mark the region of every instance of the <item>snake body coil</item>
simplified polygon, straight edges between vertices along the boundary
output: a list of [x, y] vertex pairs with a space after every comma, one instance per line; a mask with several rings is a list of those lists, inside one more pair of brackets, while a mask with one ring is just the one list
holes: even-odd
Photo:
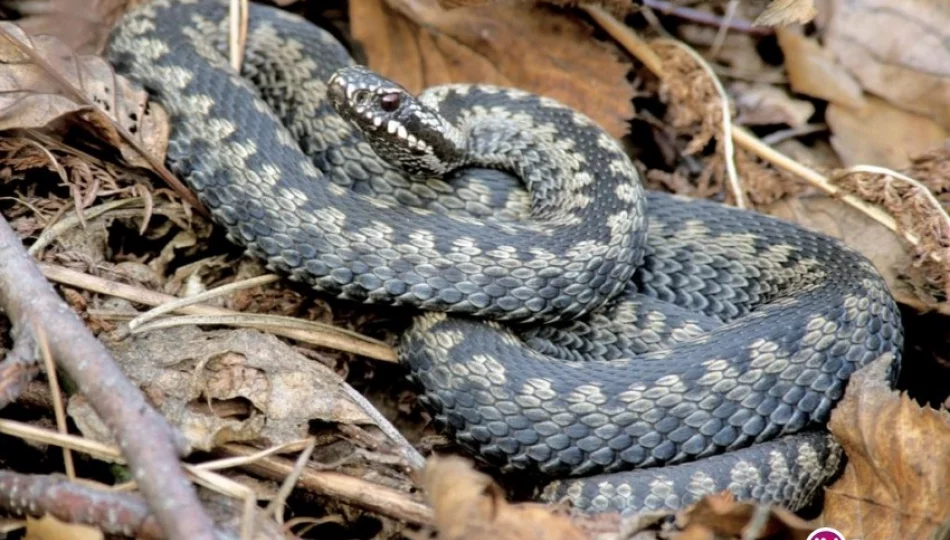
[[591, 511], [678, 508], [708, 493], [730, 488], [737, 496], [799, 508], [838, 470], [841, 449], [821, 430], [851, 373], [886, 351], [899, 356], [903, 336], [896, 306], [872, 264], [835, 240], [771, 218], [715, 204], [642, 191], [635, 169], [618, 144], [586, 117], [551, 100], [516, 91], [481, 85], [452, 85], [427, 90], [417, 102], [397, 86], [356, 67], [341, 45], [314, 25], [274, 9], [254, 5], [241, 78], [226, 62], [227, 9], [225, 1], [179, 2], [159, 0], [126, 15], [112, 35], [108, 52], [118, 71], [141, 83], [172, 116], [168, 166], [191, 186], [232, 238], [271, 266], [336, 297], [424, 309], [402, 339], [399, 356], [425, 388], [423, 400], [460, 443], [503, 470], [520, 470], [556, 480], [545, 489], [544, 498], [570, 497], [578, 507]]

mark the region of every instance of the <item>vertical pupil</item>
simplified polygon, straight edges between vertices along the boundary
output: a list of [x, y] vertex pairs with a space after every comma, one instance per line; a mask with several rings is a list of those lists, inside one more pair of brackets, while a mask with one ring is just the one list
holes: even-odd
[[380, 103], [383, 110], [387, 112], [391, 112], [397, 109], [399, 105], [400, 101], [400, 95], [393, 93], [383, 95], [380, 99]]

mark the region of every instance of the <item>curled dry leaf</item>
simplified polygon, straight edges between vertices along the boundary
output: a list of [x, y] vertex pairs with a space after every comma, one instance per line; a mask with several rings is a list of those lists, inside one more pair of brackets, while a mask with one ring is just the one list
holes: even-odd
[[723, 494], [709, 495], [677, 516], [677, 522], [684, 530], [675, 536], [675, 540], [702, 540], [718, 538], [740, 538], [747, 540], [782, 538], [805, 540], [817, 526], [805, 521], [789, 511], [779, 508], [744, 502], [736, 502], [727, 491]]
[[931, 118], [945, 127], [950, 128], [950, 54], [950, 11], [945, 0], [830, 0], [828, 8], [830, 14], [825, 32], [825, 45], [851, 72], [868, 92], [880, 96], [899, 107]]
[[120, 126], [136, 136], [143, 149], [156, 156], [164, 156], [169, 128], [167, 117], [163, 110], [154, 104], [148, 105], [146, 93], [115, 73], [111, 66], [101, 57], [74, 54], [64, 43], [51, 36], [30, 36], [14, 23], [0, 22], [0, 131], [18, 128], [55, 128], [63, 125], [90, 128], [93, 134], [121, 152], [126, 161], [135, 166], [148, 166], [139, 153], [124, 142], [116, 126]]
[[844, 397], [832, 414], [829, 429], [841, 443], [848, 457], [848, 463], [841, 478], [826, 491], [823, 521], [839, 530], [848, 538], [861, 538], [869, 540], [900, 538], [927, 538], [950, 513], [950, 455], [945, 451], [950, 445], [950, 413], [921, 406], [904, 394], [891, 390], [884, 377], [893, 364], [893, 357], [885, 355], [854, 374], [846, 389]]
[[512, 540], [530, 538], [541, 540], [580, 540], [587, 537], [574, 526], [566, 516], [554, 513], [546, 506], [532, 503], [510, 504], [506, 501], [502, 490], [486, 475], [474, 470], [468, 461], [455, 456], [440, 457], [435, 455], [428, 460], [424, 474], [424, 487], [427, 499], [433, 507], [435, 525], [440, 540]]
[[[262, 440], [267, 444], [280, 444], [307, 437], [311, 420], [333, 423], [371, 423], [362, 410], [345, 396], [340, 377], [330, 369], [305, 357], [273, 336], [252, 330], [228, 330], [204, 332], [192, 326], [157, 330], [106, 344], [126, 374], [138, 384], [163, 415], [182, 430], [192, 447], [207, 450], [226, 442]], [[102, 440], [104, 433], [98, 419], [80, 396], [73, 396], [67, 410], [85, 435]]]
[[625, 78], [631, 64], [624, 61], [613, 46], [593, 39], [591, 27], [574, 17], [537, 6], [504, 3], [444, 9], [434, 0], [356, 0], [349, 2], [353, 36], [364, 45], [370, 67], [395, 80], [414, 93], [434, 85], [455, 82], [474, 82], [521, 88], [556, 99], [587, 114], [617, 138], [628, 130], [627, 122], [633, 115], [633, 90]]
[[862, 87], [841, 64], [836, 61], [831, 53], [825, 49], [815, 40], [804, 36], [800, 31], [787, 28], [776, 29], [777, 40], [782, 52], [790, 86], [795, 92], [826, 100], [833, 104], [860, 110], [865, 104]]

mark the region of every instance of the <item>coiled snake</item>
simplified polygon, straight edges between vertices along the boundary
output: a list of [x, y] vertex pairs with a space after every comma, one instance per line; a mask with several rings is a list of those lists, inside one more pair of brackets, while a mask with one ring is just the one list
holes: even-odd
[[141, 83], [171, 115], [172, 126], [167, 165], [190, 185], [232, 239], [272, 267], [338, 298], [422, 309], [399, 345], [400, 358], [424, 388], [422, 399], [460, 444], [503, 471], [522, 471], [554, 481], [542, 493], [547, 500], [568, 496], [578, 508], [590, 511], [678, 508], [708, 493], [729, 489], [738, 497], [802, 508], [839, 468], [840, 449], [822, 428], [852, 372], [887, 351], [899, 356], [903, 336], [897, 308], [880, 276], [866, 259], [835, 240], [771, 218], [713, 203], [642, 191], [635, 168], [617, 143], [588, 118], [554, 101], [518, 91], [479, 85], [450, 85], [427, 90], [416, 100], [397, 85], [356, 66], [339, 42], [312, 24], [275, 9], [252, 5], [242, 79], [226, 65], [227, 2], [157, 0], [126, 15], [111, 35], [108, 53], [118, 71]]

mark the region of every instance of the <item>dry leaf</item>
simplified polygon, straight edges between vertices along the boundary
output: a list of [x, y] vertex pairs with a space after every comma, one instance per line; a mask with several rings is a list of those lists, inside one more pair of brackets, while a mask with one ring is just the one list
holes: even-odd
[[785, 76], [780, 68], [767, 64], [763, 59], [757, 48], [760, 39], [747, 34], [733, 32], [726, 34], [724, 38], [720, 37], [718, 28], [695, 25], [684, 25], [678, 28], [678, 37], [698, 50], [702, 50], [705, 57], [723, 66], [728, 66], [727, 75], [738, 80], [748, 80], [763, 83], [783, 84]]
[[949, 134], [946, 130], [929, 118], [899, 109], [880, 99], [869, 97], [864, 108], [857, 111], [829, 104], [826, 114], [826, 120], [832, 132], [831, 142], [845, 167], [861, 164], [870, 164], [901, 170], [909, 165], [911, 158], [942, 147]]
[[803, 36], [800, 31], [781, 28], [776, 30], [777, 40], [782, 51], [790, 85], [795, 92], [826, 100], [837, 105], [857, 109], [864, 108], [865, 102], [861, 86], [833, 56], [813, 39]]
[[54, 36], [66, 44], [73, 51], [86, 54], [96, 54], [100, 52], [108, 37], [108, 33], [116, 20], [127, 7], [127, 0], [96, 0], [92, 2], [88, 0], [21, 0], [16, 3], [16, 8], [24, 17], [16, 22], [26, 32], [31, 35], [47, 35]]
[[811, 21], [817, 15], [817, 11], [812, 0], [774, 0], [754, 22], [755, 25], [770, 26], [779, 26], [793, 24], [803, 24]]
[[848, 463], [842, 477], [826, 491], [823, 520], [843, 533], [846, 537], [870, 540], [900, 538], [926, 538], [950, 513], [950, 455], [945, 451], [950, 445], [950, 413], [921, 406], [904, 394], [891, 390], [885, 377], [894, 359], [889, 355], [884, 355], [853, 375], [846, 389], [844, 397], [832, 414], [828, 427], [841, 443], [848, 457]]
[[786, 124], [792, 127], [800, 127], [806, 124], [808, 120], [815, 112], [814, 105], [807, 101], [794, 99], [785, 91], [775, 86], [764, 84], [752, 84], [737, 82], [730, 86], [730, 94], [733, 96], [738, 114], [734, 122], [744, 125], [755, 125]]
[[[135, 166], [148, 166], [137, 151], [125, 144], [112, 120], [136, 135], [142, 147], [153, 155], [164, 156], [169, 129], [167, 117], [162, 109], [154, 104], [146, 108], [147, 94], [124, 78], [117, 76], [110, 65], [98, 56], [76, 56], [64, 43], [51, 36], [29, 36], [14, 23], [0, 22], [0, 115], [0, 129], [55, 127], [63, 123], [92, 130], [94, 135], [121, 151], [127, 162]], [[106, 118], [99, 111], [112, 117]]]
[[836, 0], [829, 3], [830, 16], [825, 34], [825, 45], [852, 73], [867, 91], [882, 97], [900, 108], [917, 112], [950, 129], [950, 27], [950, 11], [945, 0]]
[[805, 540], [817, 526], [803, 520], [791, 512], [777, 507], [768, 507], [766, 515], [762, 515], [763, 506], [746, 502], [736, 502], [729, 493], [706, 496], [693, 506], [681, 512], [676, 521], [684, 530], [673, 538], [677, 540], [692, 540], [726, 538], [739, 538], [750, 540], [778, 538], [786, 538], [790, 540]]
[[46, 515], [39, 519], [28, 517], [27, 519], [25, 540], [101, 540], [105, 537], [100, 530], [87, 525], [66, 523], [50, 515]]
[[435, 524], [440, 540], [512, 540], [530, 538], [541, 540], [581, 540], [587, 537], [574, 526], [566, 516], [554, 513], [545, 505], [529, 503], [512, 505], [507, 502], [501, 489], [488, 476], [474, 470], [468, 461], [454, 456], [442, 457], [434, 456], [429, 459], [425, 470], [424, 487], [427, 498], [433, 507]]
[[543, 8], [514, 4], [494, 4], [445, 10], [439, 7], [436, 0], [357, 0], [349, 2], [353, 36], [364, 45], [370, 67], [415, 92], [431, 86], [453, 82], [485, 83], [519, 88], [554, 98], [590, 116], [617, 138], [628, 131], [627, 121], [633, 116], [633, 90], [625, 78], [632, 65], [623, 61], [614, 47], [594, 39], [591, 27], [574, 17]]
[[916, 290], [925, 288], [925, 279], [916, 268], [907, 263], [915, 258], [897, 234], [853, 208], [838, 200], [822, 195], [782, 200], [759, 210], [765, 213], [797, 223], [805, 227], [838, 238], [859, 251], [870, 260], [885, 280], [891, 293], [899, 302], [919, 307], [924, 299]]
[[[321, 364], [308, 359], [272, 335], [250, 330], [229, 330], [204, 332], [192, 326], [151, 331], [142, 335], [135, 335], [117, 343], [106, 343], [116, 360], [132, 380], [136, 382], [165, 417], [180, 428], [194, 448], [209, 450], [219, 444], [231, 441], [264, 440], [266, 444], [280, 444], [307, 437], [311, 420], [333, 423], [371, 423], [362, 410], [347, 398], [341, 386], [342, 380], [336, 373]], [[70, 398], [68, 412], [85, 435], [99, 440], [109, 440], [91, 407], [80, 395]]]

